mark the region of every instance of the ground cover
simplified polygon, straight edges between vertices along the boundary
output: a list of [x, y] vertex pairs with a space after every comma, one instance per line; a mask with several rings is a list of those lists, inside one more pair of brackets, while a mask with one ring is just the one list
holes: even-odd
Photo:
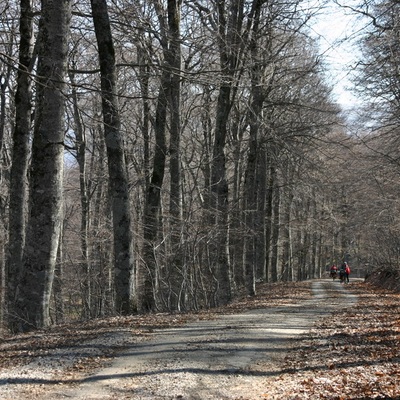
[[[328, 399], [332, 400], [351, 399], [400, 399], [400, 295], [394, 291], [385, 290], [363, 282], [353, 282], [343, 290], [355, 293], [359, 300], [356, 305], [338, 304], [332, 314], [317, 321], [310, 331], [298, 337], [287, 350], [287, 354], [278, 374], [263, 377], [263, 390], [240, 399]], [[210, 311], [184, 314], [155, 314], [151, 315], [113, 318], [65, 325], [47, 330], [28, 334], [11, 336], [3, 335], [0, 339], [0, 399], [20, 399], [29, 398], [33, 395], [42, 397], [59, 385], [66, 385], [90, 375], [112, 360], [113, 356], [124, 347], [145, 341], [151, 337], [154, 330], [182, 325], [189, 322], [216, 318], [221, 315], [235, 314], [249, 309], [288, 306], [309, 299], [311, 295], [309, 282], [293, 283], [265, 284], [259, 286], [259, 294], [253, 298], [243, 296], [228, 306]]]
[[289, 352], [282, 368], [284, 372], [278, 378], [268, 382], [268, 391], [264, 398], [283, 399], [327, 399], [331, 400], [354, 399], [400, 399], [400, 294], [365, 282], [352, 284], [351, 289], [359, 298], [358, 304], [348, 308], [345, 304], [328, 317], [317, 321], [312, 330], [300, 338], [296, 347]]

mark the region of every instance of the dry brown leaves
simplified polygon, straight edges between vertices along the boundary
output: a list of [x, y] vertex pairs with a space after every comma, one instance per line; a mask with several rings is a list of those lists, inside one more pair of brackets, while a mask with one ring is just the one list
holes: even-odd
[[285, 373], [268, 381], [265, 398], [274, 399], [328, 399], [332, 400], [353, 399], [400, 399], [400, 295], [393, 292], [382, 290], [364, 283], [350, 285], [360, 298], [359, 304], [348, 309], [345, 305], [333, 315], [318, 322], [310, 333], [299, 340], [296, 347], [286, 358]]
[[[297, 340], [293, 349], [287, 357], [281, 374], [266, 378], [266, 387], [263, 397], [267, 399], [291, 400], [324, 399], [334, 400], [355, 399], [400, 399], [400, 295], [370, 286], [364, 283], [356, 284], [352, 283], [351, 290], [356, 292], [360, 300], [358, 305], [349, 308], [344, 305], [329, 317], [318, 321], [310, 333]], [[137, 315], [129, 317], [117, 317], [59, 326], [48, 330], [0, 338], [0, 368], [22, 365], [46, 356], [52, 349], [72, 347], [100, 336], [126, 330], [134, 334], [135, 340], [145, 340], [154, 329], [180, 325], [193, 320], [214, 318], [218, 314], [239, 312], [247, 309], [290, 304], [310, 297], [310, 282], [294, 283], [263, 284], [258, 287], [258, 295], [251, 298], [243, 295], [226, 307], [194, 313]], [[60, 380], [69, 379], [99, 367], [110, 357], [116, 349], [104, 348], [104, 355], [89, 357], [77, 357], [72, 367], [64, 371]]]

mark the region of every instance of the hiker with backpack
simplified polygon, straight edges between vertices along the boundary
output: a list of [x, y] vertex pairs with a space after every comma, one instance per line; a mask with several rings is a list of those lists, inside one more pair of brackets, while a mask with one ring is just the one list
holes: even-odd
[[340, 277], [340, 281], [343, 283], [349, 283], [349, 276], [351, 271], [349, 265], [346, 263], [348, 262], [343, 262], [343, 264], [341, 265], [339, 273]]
[[346, 263], [345, 262], [346, 267], [345, 265], [345, 282], [348, 283], [349, 283], [349, 276], [351, 272], [349, 265]]

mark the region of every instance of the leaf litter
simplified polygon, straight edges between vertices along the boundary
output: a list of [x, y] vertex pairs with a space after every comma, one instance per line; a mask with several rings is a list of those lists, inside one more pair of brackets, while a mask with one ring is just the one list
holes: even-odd
[[[265, 378], [265, 391], [253, 399], [278, 399], [287, 400], [328, 399], [332, 400], [353, 399], [400, 399], [400, 312], [400, 294], [363, 283], [353, 283], [345, 288], [358, 295], [359, 301], [357, 305], [348, 308], [345, 304], [328, 317], [319, 320], [309, 332], [301, 336], [289, 350], [279, 375]], [[309, 282], [292, 283], [264, 284], [259, 286], [257, 296], [251, 298], [244, 295], [229, 305], [212, 310], [179, 314], [162, 313], [124, 317], [117, 317], [78, 323], [68, 324], [37, 332], [11, 336], [3, 335], [0, 340], [0, 399], [12, 399], [35, 395], [50, 391], [55, 387], [88, 376], [111, 360], [118, 349], [147, 339], [153, 330], [173, 326], [179, 326], [191, 321], [215, 318], [218, 314], [235, 313], [255, 308], [273, 307], [292, 304], [311, 297]], [[22, 397], [15, 397], [16, 390]]]
[[311, 331], [301, 337], [297, 345], [288, 354], [282, 367], [283, 372], [276, 380], [268, 382], [268, 392], [264, 397], [268, 399], [304, 400], [311, 399], [347, 400], [354, 399], [400, 399], [400, 294], [392, 291], [381, 289], [363, 282], [351, 284], [351, 289], [359, 298], [358, 304], [349, 308], [345, 304], [328, 317], [317, 321]]

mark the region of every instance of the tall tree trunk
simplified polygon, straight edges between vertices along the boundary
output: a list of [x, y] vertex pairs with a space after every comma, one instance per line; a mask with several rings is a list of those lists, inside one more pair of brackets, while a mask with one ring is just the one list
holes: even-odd
[[[154, 310], [156, 306], [156, 288], [161, 289], [158, 285], [161, 281], [164, 288], [166, 283], [167, 295], [166, 305], [168, 309], [176, 310], [180, 309], [180, 293], [182, 278], [182, 256], [179, 251], [181, 228], [181, 206], [180, 135], [181, 128], [180, 117], [180, 76], [181, 60], [180, 37], [180, 0], [168, 0], [167, 5], [167, 11], [166, 15], [160, 1], [154, 0], [153, 4], [157, 12], [160, 29], [160, 35], [165, 63], [165, 67], [162, 74], [159, 95], [157, 104], [155, 125], [156, 147], [153, 165], [153, 172], [147, 195], [144, 220], [144, 258], [141, 270], [141, 282], [142, 288], [141, 311], [147, 311]], [[170, 161], [170, 221], [170, 254], [166, 255], [168, 259], [168, 266], [163, 273], [157, 269], [156, 248], [157, 235], [161, 232], [159, 228], [159, 214], [161, 203], [161, 189], [164, 178], [167, 148], [165, 135], [167, 112], [168, 108], [170, 113], [170, 143], [169, 147]]]
[[197, 264], [206, 266], [197, 269], [197, 274], [201, 294], [204, 293], [203, 304], [209, 305], [214, 302], [215, 294], [215, 260], [210, 256], [210, 247], [212, 250], [214, 239], [214, 233], [213, 218], [214, 210], [212, 206], [211, 170], [212, 170], [213, 135], [212, 104], [212, 92], [209, 85], [204, 85], [203, 100], [203, 106], [201, 112], [202, 137], [204, 145], [202, 169], [204, 184], [204, 199], [202, 203], [203, 207], [202, 218], [206, 222], [203, 230], [204, 234], [208, 239], [202, 242], [203, 244], [200, 249]]
[[211, 185], [213, 216], [213, 221], [216, 231], [216, 236], [213, 254], [215, 266], [215, 274], [218, 283], [217, 302], [223, 304], [229, 302], [231, 298], [231, 274], [228, 253], [228, 184], [226, 176], [226, 161], [225, 150], [229, 119], [234, 95], [234, 83], [238, 65], [239, 49], [242, 38], [240, 37], [243, 18], [243, 2], [232, 1], [228, 6], [224, 0], [217, 1], [218, 17], [219, 52], [221, 72], [223, 76], [219, 89], [217, 104], [215, 126], [215, 133], [211, 174]]
[[71, 12], [69, 0], [60, 0], [56, 2], [48, 0], [42, 0], [42, 10], [39, 31], [39, 53], [36, 116], [32, 149], [32, 156], [29, 205], [29, 214], [24, 260], [24, 272], [20, 287], [18, 314], [21, 322], [20, 329], [25, 330], [50, 326], [50, 301], [62, 219], [63, 181], [64, 141], [64, 93], [68, 46], [69, 24]]
[[280, 247], [280, 197], [281, 197], [277, 174], [276, 173], [275, 180], [273, 190], [273, 213], [272, 232], [271, 243], [272, 241], [271, 258], [271, 278], [272, 282], [278, 282], [278, 272], [279, 266], [278, 266]]
[[248, 295], [253, 296], [256, 294], [255, 280], [256, 276], [255, 270], [256, 254], [255, 255], [256, 239], [255, 235], [257, 194], [256, 177], [257, 153], [257, 130], [252, 123], [250, 130], [250, 145], [248, 157], [245, 184], [245, 190], [244, 194], [245, 198], [245, 207], [244, 211], [245, 221], [245, 273], [246, 291]]
[[[10, 73], [4, 73], [0, 72], [0, 154], [1, 156], [4, 145], [4, 136], [6, 125], [6, 111], [7, 97], [6, 95], [9, 84]], [[11, 70], [10, 66], [8, 69]], [[1, 179], [1, 174], [0, 177]]]
[[268, 178], [266, 153], [265, 145], [261, 145], [259, 149], [257, 172], [257, 180], [259, 188], [258, 191], [257, 210], [256, 227], [256, 277], [266, 282], [266, 271], [265, 267], [266, 253], [266, 215], [267, 193], [267, 186]]
[[265, 270], [264, 274], [267, 282], [269, 282], [271, 278], [271, 257], [273, 244], [272, 243], [273, 214], [273, 190], [275, 182], [276, 176], [276, 171], [272, 157], [271, 152], [267, 152], [268, 175], [268, 181], [266, 193], [266, 199], [265, 222]]
[[234, 296], [238, 289], [245, 287], [244, 259], [245, 245], [244, 247], [245, 237], [243, 233], [244, 207], [243, 200], [243, 178], [246, 168], [243, 151], [244, 143], [243, 138], [247, 128], [244, 123], [245, 117], [240, 109], [234, 108], [231, 114], [231, 133], [232, 159], [234, 163], [232, 176], [231, 203], [230, 212], [232, 216], [229, 225], [229, 263], [231, 270], [232, 296]]
[[310, 208], [309, 212], [311, 220], [310, 225], [311, 232], [310, 233], [310, 262], [309, 264], [310, 272], [309, 276], [311, 279], [318, 278], [317, 269], [317, 254], [318, 234], [317, 213], [317, 204], [315, 190], [312, 190], [312, 199], [310, 203]]
[[[150, 104], [149, 100], [150, 96], [149, 91], [150, 81], [150, 72], [149, 63], [146, 57], [146, 50], [142, 45], [138, 44], [137, 50], [139, 67], [138, 70], [138, 76], [141, 89], [143, 113], [142, 129], [143, 141], [143, 163], [144, 185], [144, 190], [147, 192], [150, 180], [150, 118]], [[142, 39], [144, 42], [145, 38]]]
[[54, 297], [55, 319], [56, 323], [60, 324], [64, 322], [64, 289], [65, 289], [63, 277], [64, 269], [64, 261], [63, 248], [64, 244], [63, 242], [64, 230], [64, 226], [62, 226], [60, 234], [61, 236], [59, 242], [59, 246], [57, 254], [57, 259], [55, 271], [54, 284]]
[[[10, 86], [10, 81], [12, 77], [12, 73], [15, 66], [13, 66], [11, 62], [6, 62], [2, 61], [2, 67], [0, 71], [0, 157], [3, 157], [3, 152], [5, 140], [6, 124], [6, 108], [8, 103], [7, 96], [7, 91]], [[6, 45], [3, 41], [2, 46], [6, 47], [6, 52], [4, 59], [12, 59], [14, 55], [14, 39], [11, 35]], [[20, 24], [21, 22], [23, 24], [30, 21], [26, 21], [27, 18], [32, 17], [27, 15], [27, 12], [21, 10]], [[9, 27], [10, 31], [14, 31], [14, 27], [12, 25], [16, 22], [13, 21]], [[22, 34], [26, 26], [20, 26], [20, 34]], [[0, 170], [0, 182], [1, 180], [3, 171]], [[22, 45], [20, 43], [20, 51], [24, 49], [21, 49]], [[21, 55], [20, 60], [21, 62]]]
[[139, 269], [139, 274], [138, 278], [139, 286], [138, 309], [143, 312], [154, 311], [156, 308], [156, 281], [157, 263], [155, 251], [159, 224], [159, 214], [161, 202], [161, 190], [164, 178], [165, 171], [166, 151], [165, 133], [167, 109], [167, 99], [169, 75], [167, 71], [163, 71], [156, 110], [155, 129], [155, 137], [156, 143], [153, 164], [153, 171], [147, 193], [144, 214], [144, 240], [143, 259]]
[[256, 228], [257, 222], [257, 203], [259, 186], [257, 180], [257, 173], [260, 123], [262, 114], [263, 99], [263, 91], [261, 83], [261, 65], [258, 61], [257, 35], [259, 28], [261, 2], [256, 1], [254, 10], [253, 21], [253, 32], [250, 44], [252, 60], [251, 81], [251, 88], [252, 100], [250, 112], [250, 134], [244, 196], [245, 196], [245, 211], [244, 209], [246, 231], [245, 252], [245, 272], [246, 290], [248, 295], [252, 296], [256, 294], [256, 267], [257, 257], [256, 253], [257, 247], [257, 236], [258, 232]]
[[16, 330], [19, 323], [19, 316], [15, 308], [16, 296], [18, 296], [17, 286], [23, 270], [23, 251], [25, 243], [26, 210], [27, 200], [27, 174], [29, 162], [30, 148], [31, 118], [31, 98], [32, 94], [30, 73], [31, 68], [33, 45], [33, 18], [31, 0], [20, 0], [20, 24], [19, 67], [17, 75], [17, 89], [15, 97], [15, 126], [13, 134], [13, 143], [12, 164], [10, 178], [9, 230], [9, 242], [7, 264], [7, 295], [9, 327], [12, 331]]
[[101, 78], [102, 106], [104, 126], [104, 132], [107, 151], [110, 191], [112, 210], [114, 242], [114, 273], [116, 297], [116, 312], [125, 315], [131, 313], [133, 305], [131, 289], [131, 277], [133, 270], [133, 251], [129, 194], [123, 146], [123, 140], [120, 130], [120, 124], [116, 86], [115, 54], [106, 0], [91, 0], [93, 19], [98, 47]]
[[180, 26], [180, 14], [181, 0], [168, 0], [168, 20], [169, 34], [168, 65], [170, 69], [170, 90], [169, 103], [171, 123], [170, 124], [170, 144], [169, 148], [170, 158], [170, 202], [171, 258], [169, 265], [169, 277], [170, 297], [169, 301], [171, 310], [180, 310], [181, 306], [181, 288], [183, 279], [182, 262], [183, 257], [180, 246], [182, 217], [181, 219], [181, 183], [180, 160], [180, 138], [181, 134], [180, 109], [180, 82], [181, 78], [180, 71], [181, 67]]
[[227, 123], [230, 110], [230, 94], [231, 90], [229, 86], [223, 84], [220, 88], [218, 100], [216, 122], [215, 137], [213, 153], [213, 160], [211, 178], [211, 185], [213, 194], [214, 216], [214, 222], [216, 229], [215, 251], [213, 255], [215, 257], [216, 269], [215, 273], [217, 278], [218, 285], [217, 298], [219, 303], [224, 304], [230, 301], [231, 297], [230, 276], [230, 270], [227, 253], [228, 235], [228, 184], [226, 178], [225, 144], [227, 132]]
[[290, 185], [284, 190], [284, 195], [282, 201], [282, 209], [281, 213], [282, 217], [282, 281], [293, 281], [293, 263], [292, 258], [291, 219], [291, 212], [293, 199], [294, 197], [292, 189]]
[[5, 234], [5, 230], [1, 229], [4, 233], [3, 237], [0, 236], [0, 308], [1, 306], [0, 313], [0, 332], [2, 332], [4, 328], [7, 328], [7, 324], [8, 322], [7, 317], [5, 313], [6, 297], [7, 292], [6, 291], [6, 276], [5, 249], [6, 241]]
[[92, 218], [90, 226], [90, 235], [93, 239], [90, 246], [91, 262], [91, 267], [93, 274], [97, 279], [91, 279], [90, 285], [91, 299], [90, 307], [92, 315], [101, 316], [111, 315], [115, 312], [114, 299], [114, 282], [112, 274], [113, 268], [113, 246], [112, 241], [104, 240], [105, 232], [112, 232], [112, 215], [110, 203], [111, 201], [110, 196], [106, 195], [108, 187], [105, 177], [107, 176], [107, 167], [106, 163], [107, 155], [105, 140], [101, 124], [99, 123], [92, 131], [92, 137], [94, 138], [95, 144], [90, 152], [90, 170], [93, 177], [93, 181], [97, 182], [95, 190], [92, 187], [90, 179], [88, 182], [88, 191], [93, 193], [93, 199], [91, 203], [92, 214]]
[[86, 141], [78, 104], [78, 96], [75, 83], [74, 74], [70, 72], [70, 79], [72, 86], [72, 97], [74, 121], [75, 125], [76, 149], [76, 158], [78, 163], [79, 171], [80, 200], [81, 206], [80, 241], [81, 254], [80, 267], [82, 283], [82, 294], [83, 318], [88, 318], [92, 316], [91, 311], [91, 276], [89, 256], [88, 250], [89, 250], [88, 242], [89, 234], [89, 201], [88, 188], [86, 174]]

